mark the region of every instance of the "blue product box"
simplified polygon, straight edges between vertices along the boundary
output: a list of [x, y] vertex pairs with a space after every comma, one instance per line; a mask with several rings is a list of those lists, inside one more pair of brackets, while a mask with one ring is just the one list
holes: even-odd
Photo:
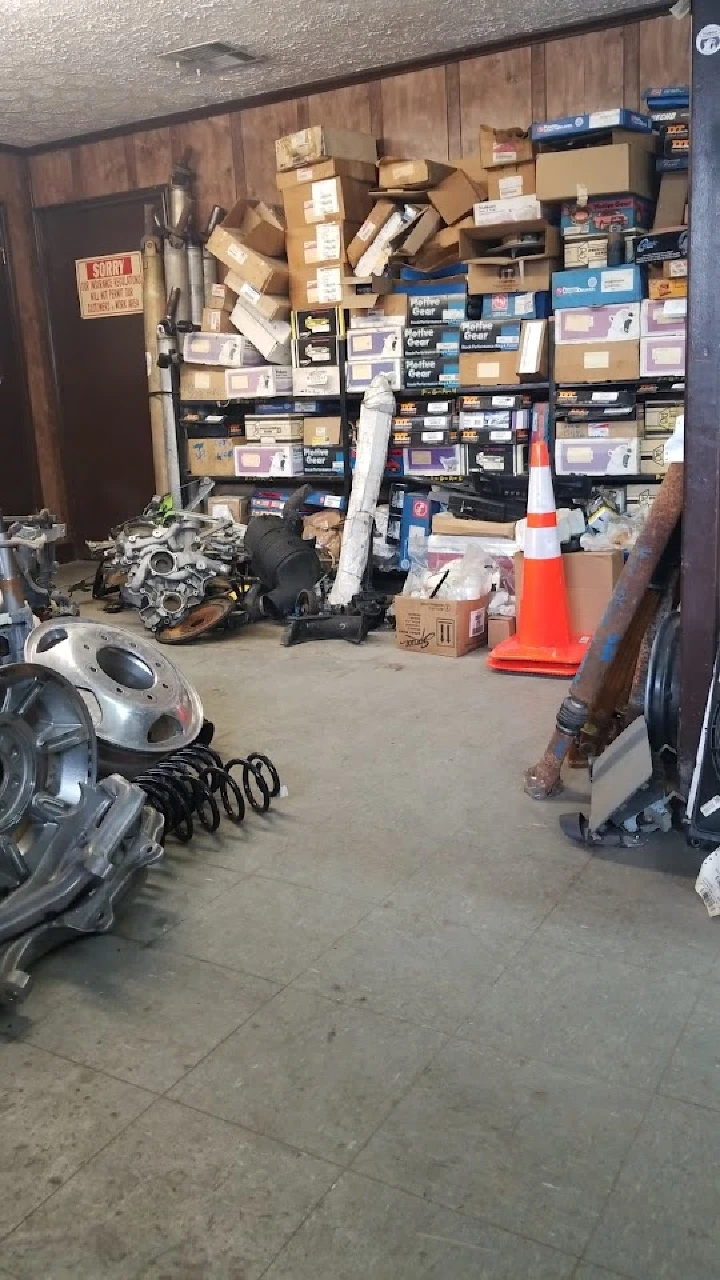
[[425, 539], [431, 534], [433, 516], [442, 509], [441, 504], [430, 499], [429, 493], [405, 492], [400, 524], [399, 568], [404, 571], [410, 570], [411, 562], [423, 548]]
[[434, 280], [455, 280], [460, 276], [467, 275], [469, 265], [465, 263], [455, 263], [426, 271], [408, 266], [402, 267], [400, 271], [400, 280], [407, 282], [424, 283], [431, 285]]
[[507, 319], [546, 319], [550, 310], [550, 292], [536, 292], [534, 293], [505, 293], [485, 295], [482, 300], [482, 319], [498, 322]]
[[643, 298], [644, 273], [639, 266], [624, 266], [619, 268], [573, 269], [552, 273], [554, 310], [636, 302]]
[[653, 213], [652, 201], [632, 195], [619, 195], [588, 200], [585, 206], [579, 206], [574, 200], [562, 203], [560, 225], [563, 236], [570, 238], [579, 236], [607, 234], [612, 224], [619, 224], [622, 231], [639, 230], [648, 231], [652, 225]]
[[250, 509], [251, 515], [268, 514], [274, 514], [281, 515], [285, 504], [292, 495], [293, 490], [263, 489], [254, 489], [250, 503]]
[[403, 353], [406, 358], [415, 355], [457, 355], [460, 349], [460, 326], [432, 325], [415, 325], [409, 326], [404, 330], [403, 343]]
[[640, 132], [652, 132], [653, 123], [650, 117], [624, 108], [617, 108], [572, 116], [562, 117], [547, 121], [534, 123], [531, 127], [530, 137], [534, 141], [554, 140], [599, 132], [617, 128]]
[[255, 416], [267, 415], [274, 416], [289, 414], [300, 414], [304, 416], [312, 414], [327, 414], [327, 402], [318, 400], [292, 400], [280, 401], [276, 399], [266, 400], [259, 399], [252, 410]]
[[304, 475], [322, 473], [332, 473], [341, 477], [344, 475], [344, 457], [342, 447], [321, 445], [322, 446], [303, 446]]
[[653, 87], [646, 89], [642, 95], [643, 99], [649, 106], [656, 103], [660, 107], [670, 106], [685, 107], [689, 106], [690, 94], [690, 85], [678, 85], [674, 86]]
[[343, 495], [336, 493], [332, 493], [319, 490], [314, 490], [305, 498], [303, 506], [324, 509], [331, 509], [345, 511], [347, 507], [347, 501]]
[[669, 157], [658, 157], [656, 161], [656, 171], [661, 173], [666, 172], [680, 172], [689, 170], [689, 158], [688, 154]]

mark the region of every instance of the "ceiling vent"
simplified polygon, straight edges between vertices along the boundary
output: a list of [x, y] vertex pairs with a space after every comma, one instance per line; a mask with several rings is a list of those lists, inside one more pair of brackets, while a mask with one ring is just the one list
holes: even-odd
[[178, 69], [190, 71], [196, 74], [219, 74], [233, 71], [262, 60], [246, 51], [230, 43], [219, 41], [213, 41], [161, 54], [162, 59], [175, 63]]

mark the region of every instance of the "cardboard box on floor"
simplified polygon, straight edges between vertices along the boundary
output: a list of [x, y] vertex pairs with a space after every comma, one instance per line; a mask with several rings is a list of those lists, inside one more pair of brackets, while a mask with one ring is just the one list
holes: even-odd
[[417, 599], [401, 595], [394, 598], [397, 646], [405, 651], [423, 653], [438, 656], [461, 657], [487, 643], [487, 609], [490, 598], [489, 594], [473, 601], [431, 600]]
[[227, 246], [234, 240], [240, 240], [246, 247], [271, 258], [283, 258], [285, 245], [285, 226], [281, 211], [270, 207], [263, 202], [239, 199], [208, 239], [208, 250], [232, 268], [234, 263], [227, 260]]
[[515, 617], [496, 616], [488, 618], [488, 648], [491, 650], [505, 640], [508, 639], [516, 633], [516, 621]]
[[[582, 552], [566, 553], [562, 554], [571, 633], [576, 636], [592, 635], [600, 621], [622, 571], [625, 559], [622, 551], [609, 552]], [[515, 574], [515, 588], [519, 616], [521, 604], [524, 558], [521, 552], [514, 556]]]
[[355, 131], [326, 128], [322, 126], [312, 126], [281, 137], [275, 141], [276, 167], [280, 172], [315, 163], [329, 158], [375, 164], [377, 160], [377, 141], [372, 135]]

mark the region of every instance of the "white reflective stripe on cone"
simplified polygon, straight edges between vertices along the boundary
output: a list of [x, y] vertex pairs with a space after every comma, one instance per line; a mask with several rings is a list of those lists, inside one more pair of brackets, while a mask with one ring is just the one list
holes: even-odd
[[527, 513], [548, 513], [556, 510], [551, 474], [549, 467], [535, 467], [530, 472]]
[[557, 526], [546, 528], [526, 528], [524, 544], [524, 559], [549, 560], [560, 556], [560, 544]]

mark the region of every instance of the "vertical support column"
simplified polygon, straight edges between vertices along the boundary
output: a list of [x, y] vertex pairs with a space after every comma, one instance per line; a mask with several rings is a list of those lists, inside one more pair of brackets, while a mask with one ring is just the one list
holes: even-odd
[[718, 640], [720, 577], [720, 256], [718, 248], [720, 197], [720, 8], [717, 0], [693, 0], [691, 57], [692, 61], [690, 226], [690, 259], [685, 436], [685, 479], [682, 563], [682, 631], [680, 673], [680, 724], [679, 751], [681, 783], [686, 791], [691, 777]]

